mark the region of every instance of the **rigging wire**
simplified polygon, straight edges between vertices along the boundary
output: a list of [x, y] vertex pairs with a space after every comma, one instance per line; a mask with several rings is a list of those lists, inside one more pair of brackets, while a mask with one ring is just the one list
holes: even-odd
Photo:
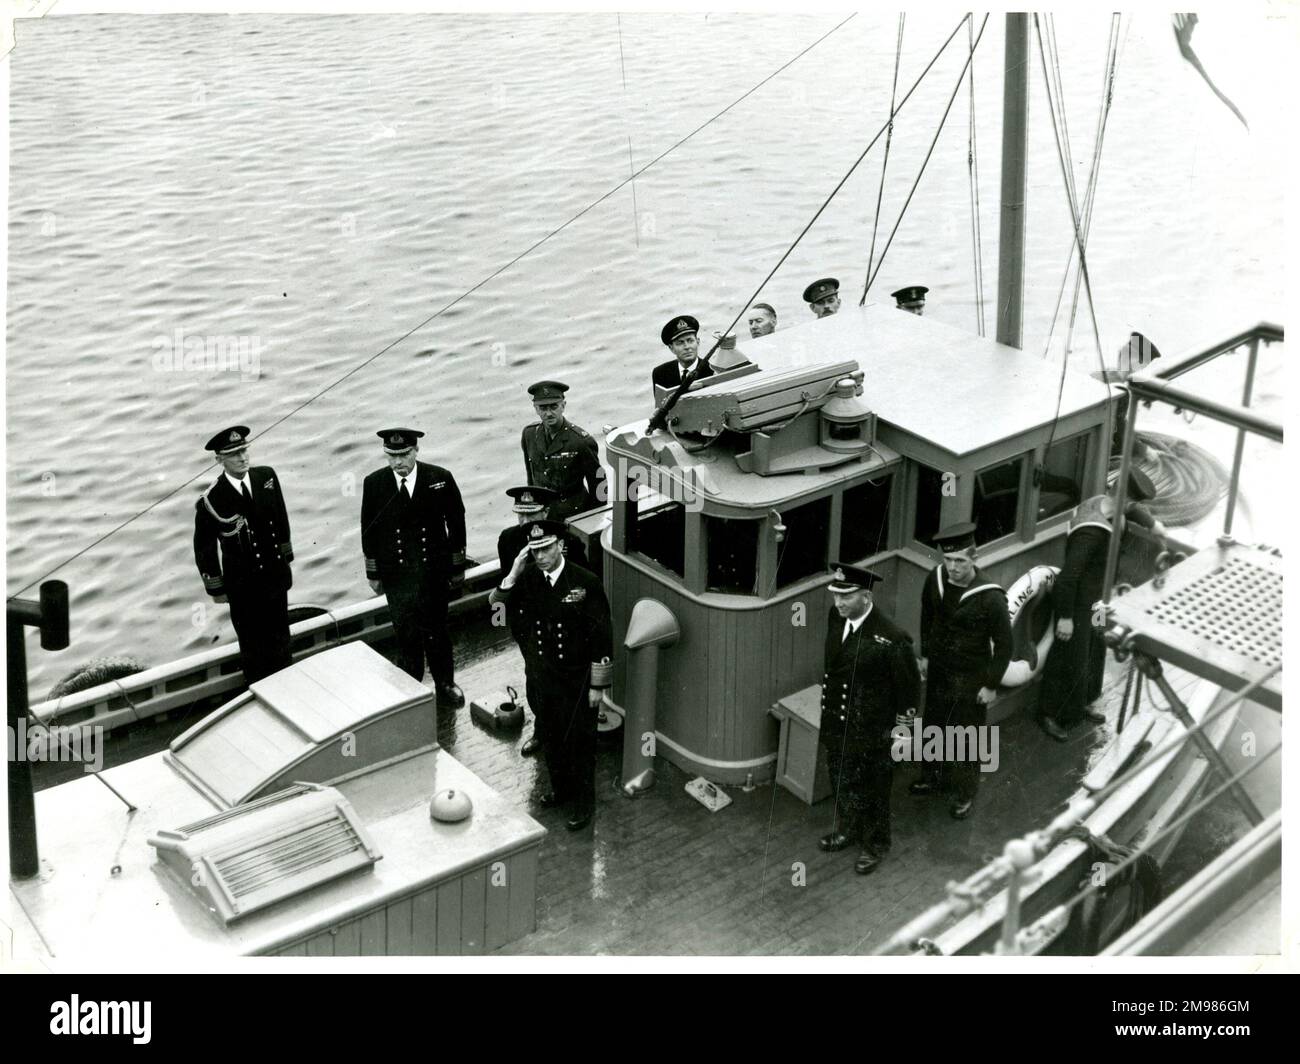
[[[1096, 347], [1096, 353], [1109, 400], [1113, 394], [1110, 383], [1105, 376], [1105, 365], [1086, 261], [1086, 239], [1080, 230], [1080, 218], [1074, 184], [1066, 160], [1069, 153], [1068, 144], [1063, 146], [1061, 140], [1061, 124], [1057, 118], [1057, 105], [1053, 90], [1053, 81], [1048, 72], [1047, 63], [1039, 17], [1035, 14], [1034, 23], [1038, 41], [1049, 111], [1066, 188], [1067, 201], [1070, 211], [1074, 234], [1073, 248], [1079, 253], [1079, 272], [1085, 285]], [[1055, 410], [1044, 451], [1044, 460], [1048, 456], [1059, 424], [1063, 395], [1071, 351], [1068, 345], [1063, 353]], [[1041, 464], [1035, 468], [1034, 475], [1037, 484], [1042, 468]], [[1099, 147], [1094, 153], [1094, 165], [1099, 166]], [[1112, 38], [1115, 24], [1112, 20]], [[1090, 178], [1090, 188], [1095, 186]], [[1063, 109], [1064, 99], [1059, 102]]]
[[894, 119], [896, 111], [896, 95], [898, 76], [901, 63], [901, 51], [904, 31], [905, 13], [900, 13], [897, 35], [893, 82], [891, 90], [890, 117], [887, 132], [875, 213], [873, 220], [872, 235], [868, 266], [864, 280], [864, 287], [859, 306], [864, 305], [875, 252], [877, 233], [888, 161], [891, 147]]
[[[880, 261], [868, 279], [867, 288], [871, 286], [883, 265], [885, 258], [902, 222], [946, 123], [954, 102], [973, 60], [975, 51], [983, 32], [983, 23], [979, 36], [970, 47], [967, 59], [963, 67], [920, 168], [882, 252]], [[986, 24], [988, 16], [984, 17]]]
[[979, 192], [977, 136], [973, 56], [974, 46], [972, 22], [968, 27], [969, 49], [971, 53], [969, 84], [969, 119], [967, 163], [971, 194], [972, 240], [977, 327], [978, 335], [986, 337], [986, 325], [984, 295], [984, 276], [982, 256], [982, 237]]
[[[616, 185], [487, 276], [398, 337], [274, 421], [265, 429], [251, 438], [250, 442], [260, 439], [425, 327], [528, 256], [693, 138], [825, 41], [855, 17], [857, 13], [852, 13], [747, 91]], [[214, 462], [153, 501], [9, 596], [11, 601], [50, 577], [173, 497], [198, 479], [210, 474], [219, 464]]]
[[[631, 193], [634, 216], [634, 234], [635, 246], [639, 249], [639, 212], [636, 193], [634, 157], [630, 129], [630, 122], [625, 113], [625, 122], [627, 126], [627, 137]], [[621, 25], [621, 13], [616, 12], [620, 65], [622, 80], [623, 97], [624, 107], [627, 107], [627, 87], [626, 72]]]
[[[709, 364], [723, 337], [731, 333], [748, 308], [798, 245], [874, 146], [885, 131], [882, 126], [850, 167], [799, 234], [745, 302], [729, 326], [718, 335], [708, 352], [698, 360], [705, 365]], [[698, 377], [698, 366], [688, 374], [650, 418], [646, 430], [652, 432], [666, 427], [668, 415], [680, 397]], [[898, 105], [900, 111], [969, 17], [963, 17], [926, 66]], [[987, 13], [980, 29], [981, 38], [988, 20]]]

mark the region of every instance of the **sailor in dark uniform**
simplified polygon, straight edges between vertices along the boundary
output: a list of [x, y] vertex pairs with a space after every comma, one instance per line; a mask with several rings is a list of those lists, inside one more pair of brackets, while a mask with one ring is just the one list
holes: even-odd
[[804, 290], [803, 297], [816, 317], [822, 318], [836, 314], [842, 305], [839, 294], [840, 282], [834, 278], [823, 278], [812, 283]]
[[566, 420], [564, 415], [568, 385], [554, 381], [539, 381], [528, 388], [539, 421], [527, 425], [523, 430], [521, 441], [525, 464], [526, 479], [530, 484], [544, 486], [556, 492], [557, 498], [551, 507], [551, 516], [557, 520], [601, 506], [605, 502], [604, 470], [600, 463], [596, 440], [580, 427]]
[[245, 680], [250, 684], [291, 664], [287, 593], [292, 584], [291, 564], [293, 556], [287, 512], [279, 481], [272, 467], [249, 465], [247, 426], [234, 426], [216, 434], [205, 446], [223, 464], [224, 472], [197, 502], [194, 541], [195, 559], [207, 592], [217, 603], [229, 603], [231, 621], [237, 634]]
[[821, 849], [836, 852], [856, 841], [861, 847], [854, 871], [866, 875], [876, 868], [891, 846], [890, 793], [892, 780], [891, 733], [896, 724], [911, 722], [920, 692], [920, 680], [910, 638], [874, 605], [870, 587], [882, 578], [872, 571], [835, 562], [829, 587], [834, 602], [827, 628], [822, 685], [820, 736], [825, 748], [834, 804], [834, 821], [831, 832], [818, 841]]
[[908, 286], [891, 293], [891, 297], [896, 300], [897, 308], [919, 316], [923, 316], [925, 297], [928, 292], [928, 288], [924, 286]]
[[[557, 498], [556, 493], [547, 488], [534, 485], [507, 488], [507, 495], [515, 500], [512, 508], [518, 519], [517, 524], [507, 527], [499, 534], [497, 546], [500, 572], [504, 574], [509, 572], [515, 560], [527, 545], [527, 526], [534, 521], [548, 519], [549, 508]], [[561, 549], [567, 561], [590, 571], [585, 548], [580, 538], [566, 526], [561, 541]], [[541, 737], [535, 727], [532, 734], [523, 744], [520, 752], [526, 757], [541, 751]], [[511, 623], [512, 634], [519, 638]], [[508, 613], [507, 620], [513, 619], [513, 614]]]
[[653, 386], [676, 390], [688, 373], [694, 372], [694, 380], [700, 380], [714, 375], [714, 369], [710, 364], [699, 359], [698, 320], [693, 316], [684, 314], [673, 318], [661, 329], [661, 342], [674, 353], [674, 359], [655, 366], [652, 375]]
[[543, 520], [526, 525], [527, 545], [518, 555], [489, 600], [506, 604], [525, 665], [527, 699], [534, 712], [551, 781], [551, 791], [541, 796], [541, 805], [566, 807], [568, 828], [575, 831], [589, 824], [595, 808], [594, 767], [598, 716], [604, 690], [612, 684], [612, 629], [609, 605], [599, 580], [586, 570], [565, 560], [559, 538], [564, 529], [562, 522]]
[[452, 647], [446, 624], [449, 584], [463, 579], [466, 538], [464, 505], [453, 475], [444, 468], [417, 460], [420, 431], [395, 427], [379, 432], [389, 464], [365, 477], [361, 513], [361, 530], [367, 577], [375, 594], [386, 594], [396, 640], [399, 667], [418, 680], [423, 680], [426, 657], [440, 707], [457, 708], [464, 704], [464, 695], [455, 683]]
[[[922, 668], [926, 670], [926, 701], [924, 715], [927, 726], [981, 728], [986, 725], [986, 706], [993, 701], [1014, 649], [1005, 590], [976, 567], [975, 523], [967, 522], [942, 528], [932, 539], [943, 555], [943, 562], [924, 582], [921, 603]], [[968, 756], [960, 761], [927, 763], [922, 779], [910, 785], [911, 794], [927, 794], [951, 790], [953, 818], [963, 819], [970, 814], [978, 785], [979, 769], [972, 742], [967, 744]], [[966, 732], [972, 741], [976, 733]]]
[[[1105, 714], [1090, 707], [1102, 694], [1106, 650], [1097, 605], [1102, 598], [1109, 545], [1113, 533], [1114, 499], [1099, 494], [1081, 502], [1071, 517], [1064, 560], [1051, 594], [1056, 620], [1055, 637], [1045, 665], [1039, 694], [1038, 715], [1040, 727], [1056, 741], [1067, 742], [1070, 730], [1086, 719], [1094, 723], [1106, 723]], [[1131, 502], [1126, 506], [1125, 519], [1163, 535], [1163, 529], [1143, 503], [1155, 495], [1154, 485], [1141, 471], [1133, 469], [1129, 484]]]

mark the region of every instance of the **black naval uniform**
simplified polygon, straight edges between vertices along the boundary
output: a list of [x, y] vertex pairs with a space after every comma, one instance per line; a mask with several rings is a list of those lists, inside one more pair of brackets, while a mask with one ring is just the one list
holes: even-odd
[[[680, 362], [676, 359], [655, 366], [652, 372], [652, 381], [655, 386], [674, 390], [681, 384], [683, 375]], [[702, 360], [697, 360], [696, 371], [695, 381], [706, 379], [714, 375], [714, 370], [711, 364]]]
[[882, 855], [891, 844], [890, 797], [892, 779], [891, 734], [897, 716], [917, 707], [920, 679], [910, 638], [873, 604], [857, 630], [844, 639], [845, 621], [834, 609], [830, 614], [825, 645], [820, 734], [825, 749], [835, 805], [836, 822], [845, 835], [858, 835], [862, 846]]
[[[1088, 509], [1085, 503], [1077, 510], [1068, 535], [1065, 559], [1053, 589], [1054, 618], [1072, 620], [1074, 629], [1070, 641], [1054, 640], [1044, 668], [1038, 708], [1039, 716], [1051, 717], [1063, 728], [1069, 728], [1082, 720], [1086, 706], [1100, 698], [1104, 676], [1106, 648], [1100, 629], [1094, 627], [1094, 607], [1102, 598], [1112, 525], [1096, 508]], [[1154, 523], [1149, 511], [1139, 503], [1130, 503], [1126, 510], [1127, 518], [1149, 528]]]
[[[928, 577], [923, 588], [921, 606], [921, 653], [928, 661], [924, 718], [928, 726], [984, 727], [987, 708], [976, 698], [980, 687], [997, 688], [1013, 654], [1013, 642], [1005, 590], [977, 569], [968, 588], [950, 586], [941, 564]], [[925, 778], [938, 789], [949, 788], [957, 802], [973, 801], [978, 786], [979, 764], [969, 755], [963, 762], [926, 763]]]
[[586, 431], [566, 420], [550, 439], [542, 422], [531, 423], [523, 429], [521, 440], [527, 483], [551, 488], [561, 496], [548, 507], [550, 518], [560, 520], [602, 504], [600, 484], [605, 474], [599, 461], [597, 442]]
[[370, 473], [364, 481], [361, 515], [362, 543], [368, 579], [383, 581], [398, 646], [398, 666], [418, 680], [423, 679], [426, 656], [434, 682], [440, 686], [454, 684], [453, 654], [446, 623], [448, 584], [455, 565], [463, 561], [466, 541], [465, 510], [453, 474], [438, 465], [416, 462], [414, 492], [409, 502], [401, 500], [396, 473], [388, 466]]
[[553, 588], [538, 565], [528, 565], [512, 588], [493, 591], [494, 601], [505, 602], [512, 617], [511, 626], [525, 661], [527, 701], [532, 708], [556, 800], [571, 807], [575, 817], [590, 813], [595, 804], [594, 767], [599, 708], [589, 706], [588, 689], [609, 686], [613, 638], [609, 604], [600, 582], [591, 572], [564, 560]]
[[276, 474], [271, 467], [252, 466], [246, 475], [251, 491], [247, 500], [224, 472], [196, 503], [194, 544], [195, 558], [208, 595], [228, 597], [231, 621], [238, 637], [244, 678], [250, 684], [291, 664], [287, 599], [287, 591], [292, 585], [292, 548], [286, 507]]

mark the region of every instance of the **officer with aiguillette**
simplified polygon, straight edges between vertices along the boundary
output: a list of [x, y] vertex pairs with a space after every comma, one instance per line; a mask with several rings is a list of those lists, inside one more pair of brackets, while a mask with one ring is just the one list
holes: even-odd
[[591, 822], [595, 803], [594, 768], [598, 716], [604, 690], [612, 684], [612, 626], [609, 605], [600, 582], [594, 575], [564, 559], [559, 538], [564, 523], [542, 519], [526, 525], [527, 543], [490, 597], [491, 603], [504, 603], [512, 616], [511, 625], [525, 662], [527, 700], [533, 710], [550, 776], [551, 790], [540, 797], [542, 807], [566, 806], [568, 829], [577, 831]]
[[[497, 545], [500, 571], [503, 575], [509, 572], [515, 560], [527, 545], [527, 528], [533, 521], [548, 519], [550, 507], [559, 496], [551, 489], [535, 485], [525, 485], [507, 489], [506, 494], [514, 500], [512, 508], [517, 517], [517, 523], [504, 529], [499, 535]], [[589, 570], [587, 555], [582, 540], [566, 526], [561, 539], [561, 549], [567, 561]], [[523, 744], [520, 751], [523, 756], [531, 756], [541, 750], [541, 738], [535, 726], [533, 733]], [[510, 629], [518, 642], [520, 637], [512, 622]], [[515, 615], [507, 612], [508, 620]]]
[[855, 841], [860, 848], [854, 871], [866, 875], [877, 867], [891, 846], [890, 795], [892, 781], [891, 730], [898, 724], [912, 721], [920, 692], [920, 679], [910, 638], [874, 605], [871, 587], [882, 579], [874, 571], [834, 562], [828, 587], [833, 599], [825, 646], [820, 727], [832, 787], [834, 818], [831, 832], [819, 840], [820, 849], [836, 853]]
[[209, 440], [204, 449], [214, 453], [225, 470], [197, 502], [194, 541], [195, 558], [207, 593], [217, 603], [229, 603], [231, 621], [237, 634], [245, 681], [252, 683], [291, 664], [287, 596], [291, 584], [293, 554], [287, 510], [275, 472], [271, 467], [250, 465], [248, 447], [249, 427], [240, 425], [222, 430]]
[[466, 539], [465, 510], [454, 476], [445, 468], [417, 460], [418, 441], [425, 433], [407, 428], [393, 428], [379, 431], [388, 464], [365, 477], [361, 513], [361, 535], [367, 577], [374, 594], [386, 594], [397, 644], [398, 665], [417, 680], [423, 680], [426, 658], [435, 685], [438, 704], [449, 709], [464, 705], [464, 695], [454, 681], [453, 653], [446, 622], [450, 583], [463, 581]]
[[605, 502], [604, 470], [600, 463], [597, 442], [590, 434], [565, 418], [567, 384], [555, 381], [540, 381], [528, 387], [539, 420], [524, 427], [521, 440], [527, 483], [551, 488], [558, 496], [550, 508], [551, 517], [560, 520], [601, 505]]

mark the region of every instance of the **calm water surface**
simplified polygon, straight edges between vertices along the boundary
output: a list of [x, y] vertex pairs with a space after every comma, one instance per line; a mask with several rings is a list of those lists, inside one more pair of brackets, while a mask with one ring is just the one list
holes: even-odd
[[[109, 16], [49, 18], [22, 25], [12, 58], [7, 352], [7, 586], [11, 595], [144, 508], [152, 510], [57, 573], [72, 586], [73, 649], [50, 655], [29, 644], [35, 695], [77, 663], [100, 653], [134, 653], [153, 665], [233, 637], [225, 609], [207, 610], [191, 547], [194, 500], [214, 475], [200, 448], [215, 429], [242, 421], [258, 432], [292, 414], [254, 443], [254, 461], [276, 467], [290, 508], [296, 553], [294, 600], [334, 606], [366, 596], [358, 523], [360, 478], [383, 461], [374, 430], [407, 423], [428, 432], [422, 457], [451, 467], [469, 506], [471, 553], [490, 558], [498, 529], [511, 520], [503, 489], [523, 477], [518, 431], [532, 417], [524, 386], [543, 376], [571, 382], [569, 415], [592, 430], [645, 415], [648, 368], [665, 356], [657, 335], [666, 317], [690, 311], [711, 330], [727, 323], [888, 115], [896, 17], [861, 15], [773, 81], [509, 270], [420, 325], [731, 102], [840, 21], [840, 17], [635, 15], [616, 16]], [[1169, 354], [1280, 311], [1282, 187], [1280, 116], [1253, 70], [1270, 61], [1270, 23], [1240, 26], [1216, 48], [1203, 20], [1205, 63], [1253, 121], [1248, 135], [1177, 56], [1166, 20], [1152, 16], [1127, 26], [1088, 254], [1105, 350], [1139, 327]], [[904, 283], [928, 284], [933, 318], [975, 331], [976, 313], [967, 156], [968, 98], [964, 87], [871, 295], [877, 299]], [[785, 323], [808, 318], [798, 294], [811, 279], [831, 273], [861, 292], [881, 174], [882, 141], [765, 291]], [[1061, 175], [1034, 51], [1025, 347], [1043, 351], [1071, 237]], [[899, 116], [886, 175], [877, 256], [913, 181], [964, 60], [965, 30]], [[1085, 184], [1102, 81], [1108, 18], [1058, 20], [1076, 179]], [[994, 297], [1003, 23], [994, 18], [974, 60], [986, 300]], [[169, 364], [178, 336], [242, 341], [246, 372]], [[908, 17], [899, 85], [909, 85], [952, 27], [931, 17]], [[1092, 328], [1082, 314], [1075, 335], [1085, 344]]]

